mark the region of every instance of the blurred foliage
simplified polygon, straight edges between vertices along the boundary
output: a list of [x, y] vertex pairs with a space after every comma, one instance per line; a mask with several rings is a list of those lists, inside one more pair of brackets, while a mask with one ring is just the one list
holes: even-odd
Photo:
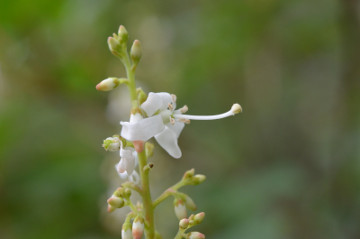
[[[105, 176], [112, 171], [118, 155], [108, 155], [100, 148], [101, 140], [119, 131], [118, 118], [105, 118], [109, 94], [94, 91], [96, 83], [109, 76], [122, 76], [124, 72], [120, 65], [107, 49], [106, 38], [122, 24], [126, 26], [133, 41], [135, 37], [142, 41], [144, 49], [143, 58], [138, 69], [138, 81], [147, 91], [165, 91], [177, 94], [179, 105], [188, 104], [191, 114], [207, 114], [224, 112], [235, 100], [242, 104], [245, 112], [239, 117], [210, 122], [193, 122], [185, 128], [179, 142], [183, 152], [183, 159], [173, 160], [160, 149], [155, 152], [153, 174], [154, 196], [181, 177], [184, 170], [193, 167], [208, 176], [208, 182], [196, 188], [188, 188], [200, 210], [208, 213], [205, 221], [197, 230], [204, 232], [208, 238], [244, 238], [248, 239], [295, 238], [360, 238], [360, 93], [360, 17], [358, 1], [332, 0], [303, 1], [297, 0], [168, 1], [60, 0], [47, 1], [1, 0], [0, 8], [0, 238], [119, 238], [122, 219], [104, 214], [106, 198], [117, 184]], [[171, 238], [177, 226], [170, 200], [159, 208], [157, 223], [165, 238]]]

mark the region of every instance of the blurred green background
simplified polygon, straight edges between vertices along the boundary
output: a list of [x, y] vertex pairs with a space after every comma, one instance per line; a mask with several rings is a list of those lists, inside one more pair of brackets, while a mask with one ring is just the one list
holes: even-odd
[[[188, 104], [191, 114], [214, 114], [224, 112], [236, 101], [245, 108], [242, 115], [217, 121], [200, 122], [194, 121], [186, 127], [179, 140], [184, 156], [178, 160], [172, 159], [160, 148], [155, 152], [152, 179], [154, 196], [179, 179], [185, 170], [194, 167], [200, 173], [207, 174], [208, 180], [202, 185], [184, 189], [207, 215], [203, 224], [195, 229], [206, 234], [207, 238], [280, 239], [294, 238], [339, 239], [360, 238], [360, 6], [357, 0], [227, 0], [223, 1], [187, 0], [182, 1], [110, 0], [31, 0], [0, 0], [0, 238], [10, 239], [75, 238], [118, 238], [125, 209], [110, 215], [106, 213], [106, 199], [120, 183], [113, 167], [118, 160], [118, 154], [105, 152], [101, 147], [102, 140], [120, 131], [119, 120], [127, 118], [126, 89], [122, 88], [111, 94], [95, 91], [95, 85], [107, 76], [125, 76], [120, 62], [108, 51], [106, 40], [122, 23], [130, 33], [130, 40], [141, 39], [143, 46], [143, 58], [138, 68], [137, 81], [147, 91], [175, 93], [178, 97], [178, 105]], [[165, 239], [172, 238], [178, 228], [173, 211], [171, 199], [158, 209], [157, 225]]]

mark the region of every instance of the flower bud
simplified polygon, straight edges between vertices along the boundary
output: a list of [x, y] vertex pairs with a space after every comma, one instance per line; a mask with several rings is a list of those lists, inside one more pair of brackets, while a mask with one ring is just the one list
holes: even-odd
[[142, 55], [141, 44], [139, 40], [135, 40], [133, 43], [132, 48], [131, 46], [130, 54], [131, 58], [133, 61], [134, 65], [137, 65]]
[[121, 145], [120, 140], [118, 137], [110, 137], [106, 138], [103, 142], [103, 143], [102, 147], [107, 151], [117, 151], [119, 150]]
[[186, 218], [184, 218], [180, 220], [179, 223], [179, 227], [182, 229], [186, 229], [187, 228], [189, 224], [189, 220]]
[[149, 158], [153, 156], [153, 154], [154, 144], [150, 143], [151, 142], [147, 142], [145, 143], [145, 147], [146, 157]]
[[205, 213], [203, 212], [201, 212], [197, 214], [194, 216], [194, 221], [196, 224], [200, 224], [203, 220], [205, 216]]
[[114, 207], [109, 204], [108, 203], [107, 211], [110, 213], [114, 211], [115, 211], [116, 207]]
[[118, 53], [121, 47], [120, 44], [119, 40], [118, 40], [113, 37], [108, 37], [108, 44], [109, 48], [112, 53]]
[[179, 220], [184, 219], [182, 218], [186, 218], [187, 214], [187, 212], [184, 202], [181, 200], [175, 199], [174, 204], [174, 210], [176, 215]]
[[187, 195], [185, 195], [185, 204], [186, 206], [189, 210], [194, 211], [198, 208], [197, 207], [193, 200]]
[[197, 232], [190, 232], [187, 237], [189, 239], [205, 239], [205, 235], [201, 233]]
[[113, 194], [107, 201], [107, 203], [113, 207], [118, 208], [120, 208], [124, 206], [124, 200], [122, 198], [114, 196]]
[[193, 181], [194, 185], [197, 185], [205, 181], [206, 177], [207, 176], [200, 174], [198, 174], [194, 176]]
[[184, 177], [183, 175], [184, 180], [186, 178], [190, 178], [194, 176], [195, 171], [194, 167], [193, 169], [191, 169], [185, 172]]
[[129, 188], [126, 188], [124, 192], [124, 197], [129, 198], [131, 196], [132, 192]]
[[145, 93], [140, 87], [136, 89], [137, 97], [140, 105], [146, 101], [147, 97], [146, 93]]
[[121, 42], [126, 44], [128, 39], [128, 33], [126, 29], [123, 25], [120, 25], [118, 32], [118, 35]]
[[122, 239], [132, 239], [132, 235], [131, 224], [129, 222], [125, 222], [122, 227], [121, 236]]
[[144, 231], [144, 221], [142, 217], [138, 216], [134, 219], [132, 227], [132, 234], [134, 239], [141, 239], [142, 236]]
[[121, 238], [124, 239], [132, 239], [133, 237], [132, 238], [132, 233], [131, 229], [127, 229], [127, 230], [122, 229], [121, 234]]

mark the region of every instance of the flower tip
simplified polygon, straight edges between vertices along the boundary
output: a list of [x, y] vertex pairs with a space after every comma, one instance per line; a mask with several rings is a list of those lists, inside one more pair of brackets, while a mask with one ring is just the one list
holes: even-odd
[[240, 104], [236, 103], [234, 104], [233, 104], [231, 108], [231, 112], [234, 114], [237, 114], [242, 112], [242, 106], [241, 108]]

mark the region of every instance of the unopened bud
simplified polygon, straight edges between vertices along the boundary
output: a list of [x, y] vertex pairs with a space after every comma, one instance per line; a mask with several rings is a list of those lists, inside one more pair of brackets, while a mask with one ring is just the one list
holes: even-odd
[[189, 220], [186, 218], [184, 218], [180, 220], [179, 223], [179, 227], [182, 229], [186, 229], [187, 228], [189, 224]]
[[113, 37], [108, 37], [108, 44], [109, 48], [112, 53], [118, 53], [120, 49], [120, 42], [116, 39]]
[[137, 65], [142, 55], [141, 44], [139, 40], [135, 40], [133, 43], [132, 48], [131, 46], [130, 54], [131, 58], [133, 61], [134, 65]]
[[153, 154], [154, 144], [150, 143], [151, 142], [147, 142], [145, 143], [145, 147], [146, 157], [149, 158], [153, 156]]
[[113, 195], [117, 197], [123, 197], [125, 192], [125, 189], [122, 187], [118, 187], [115, 191]]
[[134, 239], [141, 239], [142, 236], [144, 231], [144, 219], [139, 216], [138, 216], [134, 219], [132, 227], [132, 235]]
[[186, 171], [183, 178], [185, 179], [186, 178], [190, 178], [194, 176], [195, 170], [196, 169], [191, 169], [187, 171]]
[[107, 201], [107, 203], [113, 207], [118, 208], [120, 208], [124, 206], [124, 200], [122, 198], [114, 196], [113, 194]]
[[185, 204], [186, 206], [189, 210], [194, 211], [198, 208], [197, 207], [193, 200], [187, 195], [185, 195]]
[[196, 224], [200, 224], [203, 220], [205, 216], [205, 213], [203, 212], [201, 212], [199, 213], [194, 216], [194, 220]]
[[118, 34], [120, 41], [126, 44], [128, 39], [128, 33], [126, 29], [123, 25], [120, 25], [118, 32]]
[[232, 113], [237, 114], [242, 112], [242, 106], [241, 108], [240, 104], [236, 103], [232, 105], [231, 109]]
[[107, 211], [110, 213], [114, 211], [115, 211], [116, 207], [114, 207], [108, 204]]
[[122, 239], [132, 239], [132, 234], [131, 223], [126, 221], [123, 225], [122, 227], [121, 236]]
[[127, 230], [122, 229], [121, 234], [121, 238], [124, 239], [132, 239], [133, 237], [132, 238], [132, 233], [131, 229], [127, 229]]
[[174, 204], [174, 210], [176, 215], [179, 220], [180, 220], [187, 217], [187, 212], [184, 202], [181, 200], [179, 200], [175, 199]]
[[118, 137], [110, 137], [106, 138], [103, 142], [103, 145], [102, 145], [105, 150], [108, 151], [117, 151], [119, 150], [121, 145], [120, 140]]
[[126, 188], [124, 192], [124, 197], [129, 198], [131, 196], [132, 192], [129, 188]]
[[194, 184], [197, 185], [205, 181], [206, 177], [207, 176], [200, 174], [198, 174], [194, 176], [193, 181]]
[[191, 232], [189, 233], [187, 238], [190, 239], [205, 239], [205, 235], [199, 232]]
[[146, 101], [147, 97], [146, 93], [140, 88], [137, 88], [136, 91], [138, 100], [140, 105]]

